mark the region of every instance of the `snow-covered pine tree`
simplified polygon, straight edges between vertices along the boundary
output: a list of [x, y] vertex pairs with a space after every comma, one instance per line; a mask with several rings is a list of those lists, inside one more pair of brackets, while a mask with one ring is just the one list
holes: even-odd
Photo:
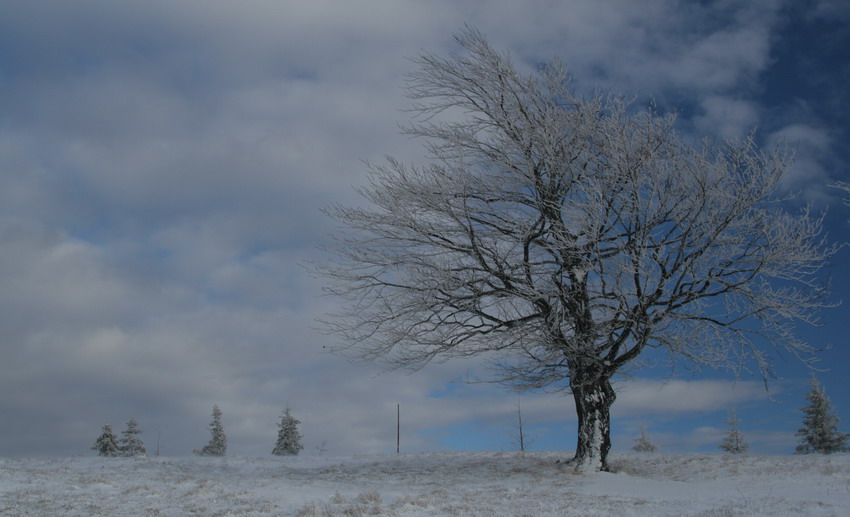
[[802, 409], [805, 415], [803, 422], [804, 426], [797, 431], [796, 435], [802, 437], [802, 443], [796, 447], [795, 454], [821, 453], [826, 454], [837, 452], [849, 451], [847, 441], [850, 434], [838, 432], [839, 419], [835, 414], [830, 402], [826, 395], [824, 390], [813, 375], [811, 382], [811, 389], [807, 395], [808, 405]]
[[203, 456], [226, 456], [227, 447], [226, 438], [221, 420], [222, 412], [218, 406], [214, 404], [212, 415], [212, 420], [209, 425], [211, 436], [210, 442], [200, 450], [194, 450], [193, 453]]
[[641, 452], [655, 452], [657, 449], [656, 445], [651, 442], [646, 432], [645, 426], [641, 425], [640, 430], [641, 433], [639, 437], [635, 439], [635, 442], [632, 448], [634, 451]]
[[134, 418], [130, 418], [127, 424], [127, 428], [122, 433], [122, 437], [119, 442], [119, 455], [129, 457], [146, 455], [146, 449], [142, 440], [138, 437], [143, 431], [138, 427], [138, 423]]
[[297, 455], [303, 448], [301, 441], [302, 437], [296, 426], [301, 422], [292, 416], [289, 408], [286, 408], [280, 420], [277, 442], [272, 452], [275, 455]]
[[116, 436], [112, 430], [111, 425], [107, 424], [102, 427], [102, 434], [97, 439], [94, 445], [91, 449], [98, 451], [98, 456], [111, 457], [119, 456], [120, 451]]
[[740, 421], [736, 416], [735, 409], [730, 409], [728, 413], [727, 422], [729, 426], [729, 430], [719, 446], [720, 449], [733, 454], [744, 454], [747, 452], [749, 444], [744, 440], [743, 433], [737, 428]]

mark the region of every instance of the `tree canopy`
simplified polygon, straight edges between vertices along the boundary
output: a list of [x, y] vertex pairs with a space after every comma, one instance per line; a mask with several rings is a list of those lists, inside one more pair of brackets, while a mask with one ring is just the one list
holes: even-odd
[[338, 351], [360, 359], [383, 361], [391, 367], [419, 368], [431, 361], [489, 353], [501, 366], [494, 378], [520, 387], [568, 389], [574, 396], [579, 419], [579, 437], [575, 460], [577, 467], [603, 469], [610, 444], [608, 409], [616, 397], [609, 379], [650, 347], [667, 351], [671, 358], [769, 375], [771, 346], [801, 357], [814, 350], [792, 332], [795, 322], [812, 322], [827, 290], [814, 276], [834, 250], [819, 237], [821, 220], [805, 210], [793, 214], [783, 210], [777, 186], [793, 160], [785, 150], [762, 151], [752, 136], [739, 141], [690, 143], [675, 131], [675, 117], [635, 107], [625, 97], [605, 94], [578, 96], [562, 63], [545, 64], [527, 76], [519, 71], [508, 54], [495, 51], [478, 31], [469, 27], [456, 37], [460, 52], [446, 59], [429, 53], [421, 55], [407, 85], [414, 118], [403, 131], [424, 141], [427, 163], [409, 166], [389, 156], [385, 163], [369, 165], [370, 183], [359, 191], [368, 203], [362, 207], [334, 206], [326, 211], [343, 226], [330, 248], [335, 259], [318, 269], [330, 280], [327, 290], [345, 301], [342, 310], [326, 319], [328, 329], [343, 337]]

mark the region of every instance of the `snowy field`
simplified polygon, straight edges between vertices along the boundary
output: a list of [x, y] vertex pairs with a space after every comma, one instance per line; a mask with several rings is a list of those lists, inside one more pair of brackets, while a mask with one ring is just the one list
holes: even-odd
[[731, 455], [613, 454], [610, 461], [615, 473], [577, 474], [557, 461], [564, 453], [438, 453], [333, 457], [124, 458], [0, 459], [0, 516], [283, 516], [438, 515], [461, 516], [611, 516], [778, 516], [783, 515], [850, 516], [850, 455], [763, 457], [736, 457]]

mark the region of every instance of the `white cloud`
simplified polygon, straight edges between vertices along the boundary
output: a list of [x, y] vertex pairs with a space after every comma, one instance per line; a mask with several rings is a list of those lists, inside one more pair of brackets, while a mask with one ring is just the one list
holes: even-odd
[[697, 130], [702, 134], [716, 135], [717, 137], [734, 139], [742, 137], [756, 128], [759, 118], [757, 106], [753, 102], [740, 100], [722, 96], [710, 96], [703, 99], [701, 106], [703, 113], [696, 116], [694, 122]]
[[760, 25], [738, 27], [709, 34], [703, 39], [694, 43], [692, 47], [679, 55], [671, 65], [671, 73], [677, 84], [699, 91], [710, 92], [727, 91], [735, 87], [752, 81], [758, 72], [762, 71], [768, 64], [769, 53], [769, 27]]
[[792, 124], [781, 129], [771, 135], [771, 143], [775, 145], [780, 145], [784, 143], [789, 146], [803, 149], [807, 151], [822, 153], [829, 149], [831, 142], [831, 136], [823, 129], [804, 124]]
[[816, 0], [814, 8], [810, 15], [811, 17], [820, 18], [832, 21], [839, 20], [845, 21], [850, 19], [850, 6], [841, 0]]
[[788, 125], [769, 135], [768, 140], [770, 146], [786, 147], [795, 152], [796, 158], [794, 164], [783, 179], [784, 188], [791, 191], [803, 191], [807, 201], [820, 201], [827, 200], [835, 195], [828, 188], [830, 175], [824, 165], [836, 162], [832, 151], [833, 137], [826, 130], [804, 123], [796, 123]]
[[[456, 426], [470, 421], [498, 425], [513, 414], [516, 398], [489, 385], [464, 389], [464, 397], [430, 396], [478, 362], [435, 365], [411, 375], [381, 375], [322, 352], [330, 338], [312, 329], [314, 317], [331, 309], [335, 301], [320, 297], [320, 284], [296, 265], [317, 254], [316, 245], [331, 225], [318, 211], [332, 202], [352, 200], [351, 185], [364, 182], [362, 160], [378, 160], [386, 152], [414, 161], [422, 155], [420, 144], [398, 135], [396, 123], [405, 119], [402, 87], [413, 57], [423, 49], [443, 54], [452, 49], [451, 34], [468, 22], [481, 28], [497, 47], [510, 49], [519, 61], [564, 57], [583, 90], [599, 86], [662, 97], [687, 98], [702, 109], [699, 128], [724, 137], [758, 121], [759, 111], [746, 99], [747, 88], [767, 62], [775, 2], [757, 2], [754, 7], [689, 7], [667, 0], [602, 5], [598, 2], [402, 2], [159, 1], [129, 3], [105, 1], [4, 3], [0, 9], [0, 58], [8, 64], [0, 81], [0, 280], [0, 404], [5, 420], [67, 430], [47, 447], [11, 424], [0, 424], [0, 453], [83, 453], [104, 422], [119, 430], [130, 415], [139, 418], [150, 442], [161, 431], [165, 454], [184, 454], [204, 443], [211, 404], [220, 404], [234, 452], [262, 454], [272, 443], [278, 413], [288, 402], [302, 423], [310, 448], [324, 441], [337, 452], [386, 450], [392, 439], [395, 404], [401, 402], [412, 448], [435, 445], [413, 431]], [[761, 400], [748, 384], [671, 382], [663, 387], [648, 381], [624, 384], [614, 412], [624, 415], [707, 411], [735, 401]], [[523, 411], [536, 422], [574, 421], [571, 399], [561, 395], [524, 398]], [[786, 127], [818, 152], [823, 135]]]
[[762, 383], [751, 381], [700, 380], [689, 381], [674, 379], [669, 381], [639, 380], [624, 381], [618, 387], [618, 396], [613, 411], [617, 416], [629, 416], [653, 414], [658, 415], [716, 411], [744, 403], [765, 400], [770, 396]]

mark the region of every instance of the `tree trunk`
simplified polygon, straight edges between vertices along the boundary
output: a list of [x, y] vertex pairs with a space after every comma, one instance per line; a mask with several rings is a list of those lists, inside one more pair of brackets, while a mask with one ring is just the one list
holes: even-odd
[[607, 456], [611, 446], [610, 433], [610, 408], [616, 397], [608, 377], [603, 375], [585, 375], [579, 374], [571, 377], [571, 390], [575, 400], [578, 419], [578, 437], [575, 455], [571, 462], [577, 471], [608, 471]]

